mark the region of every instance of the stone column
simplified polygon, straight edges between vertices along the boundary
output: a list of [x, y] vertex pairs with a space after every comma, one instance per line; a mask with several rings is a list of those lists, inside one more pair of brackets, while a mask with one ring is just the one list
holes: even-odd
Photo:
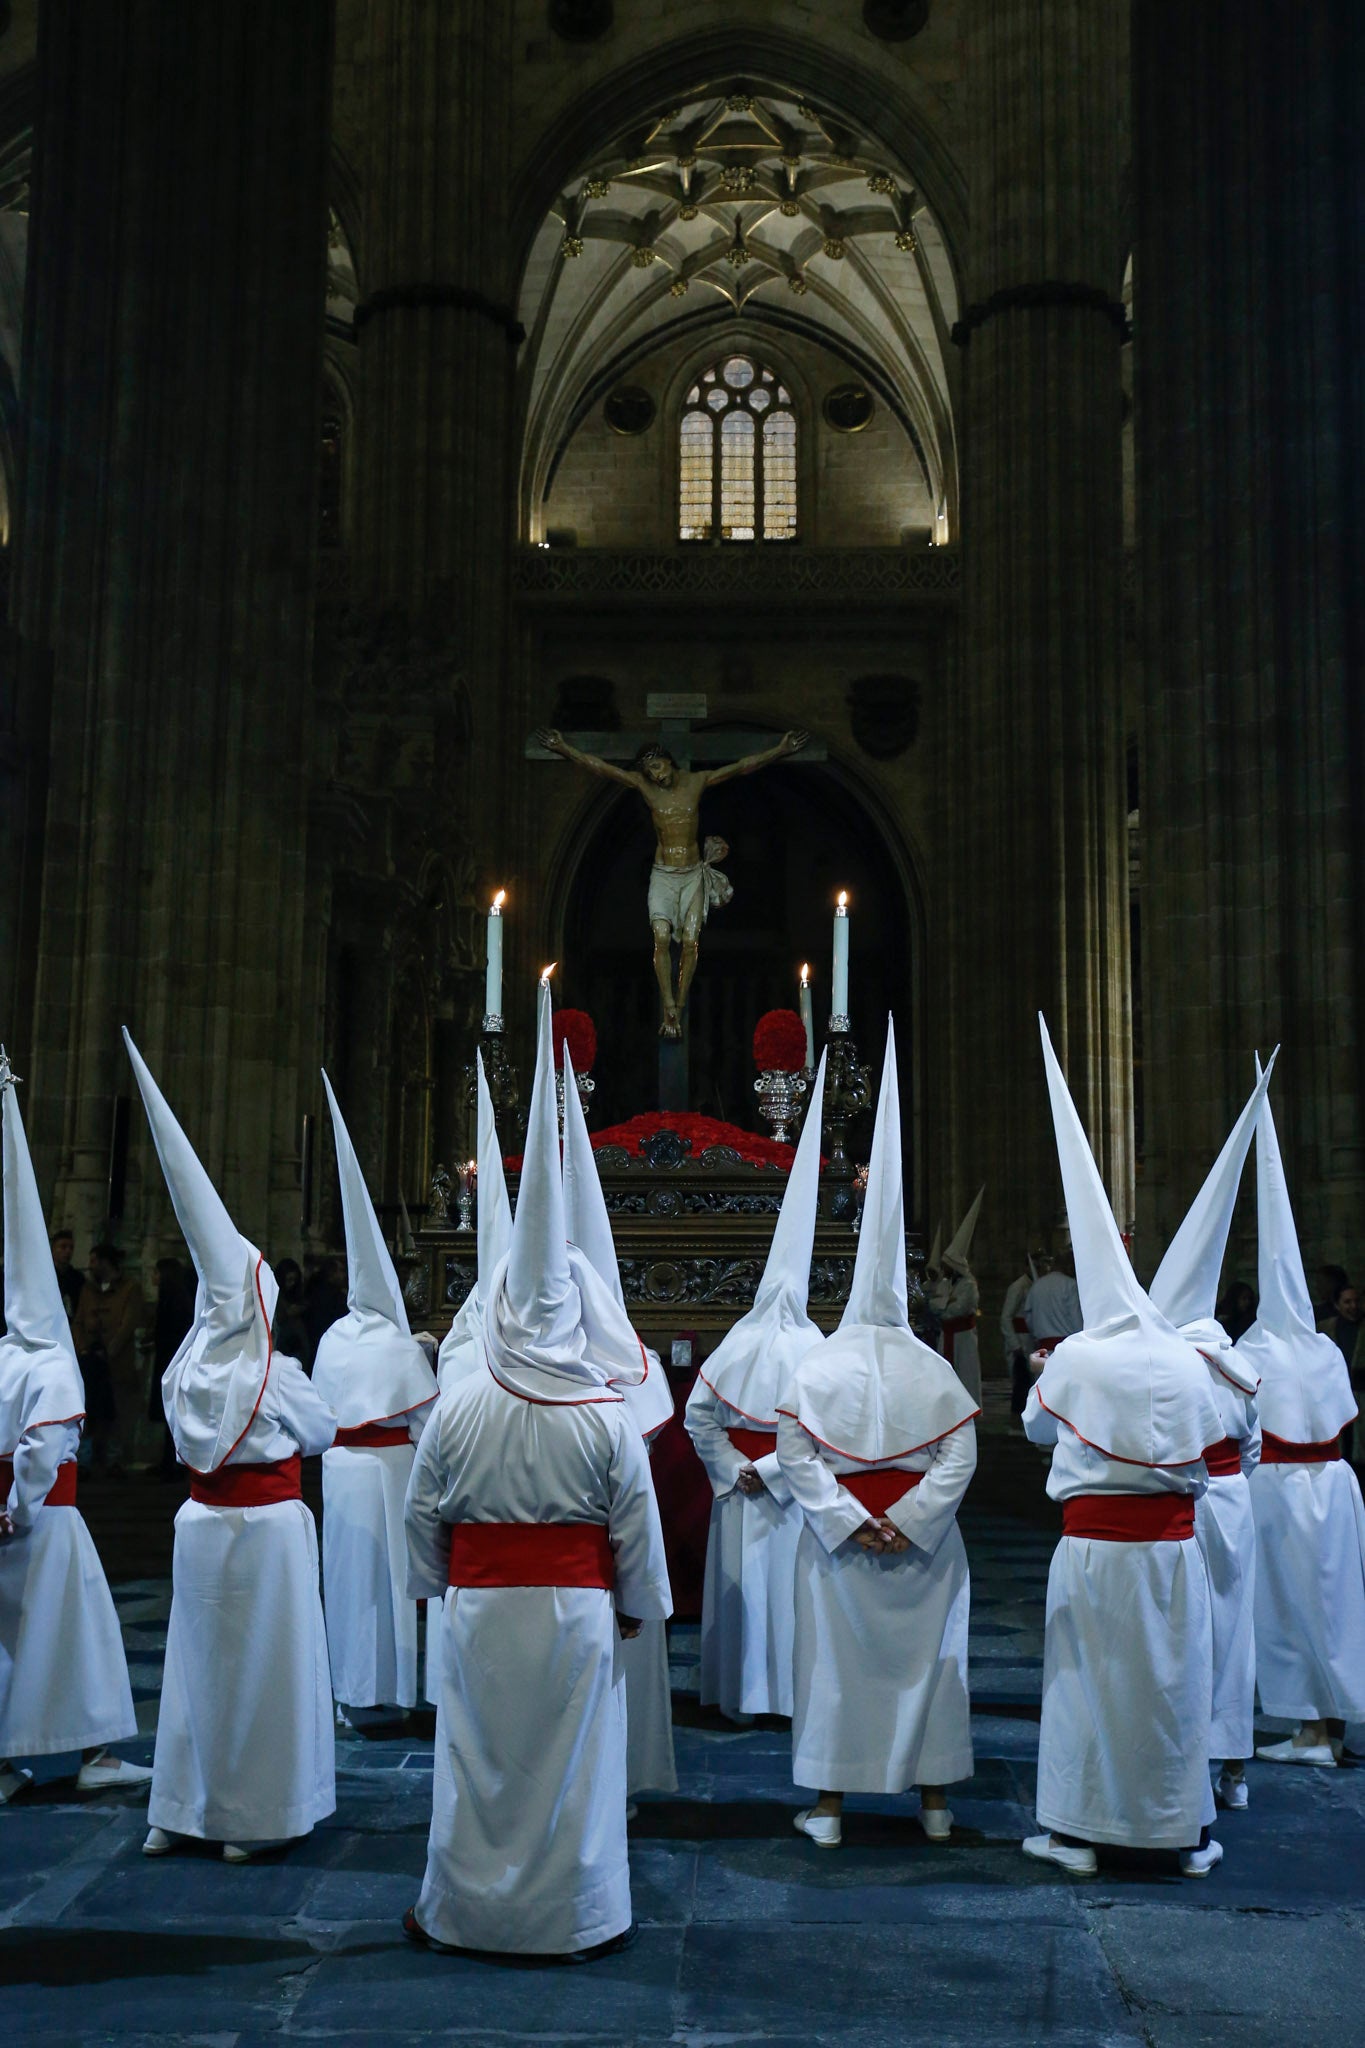
[[1120, 193], [1125, 10], [1101, 0], [982, 0], [972, 11], [966, 70], [971, 83], [971, 259], [966, 308], [956, 335], [965, 351], [963, 687], [939, 823], [956, 868], [942, 954], [950, 961], [937, 1066], [950, 1080], [943, 1124], [953, 1132], [951, 1162], [935, 1178], [945, 1220], [987, 1182], [981, 1253], [988, 1277], [1018, 1270], [1021, 1252], [1058, 1218], [1061, 1197], [1035, 1017], [1043, 1010], [1123, 1224], [1131, 1199], [1131, 1069], [1121, 636], [1121, 290], [1124, 262]]
[[[332, 1], [119, 0], [92, 10], [77, 0], [48, 0], [42, 11], [23, 402], [23, 470], [13, 614], [37, 675], [50, 668], [50, 704], [26, 711], [50, 733], [42, 831], [40, 946], [28, 1070], [43, 1178], [84, 1244], [103, 1219], [112, 1099], [134, 1091], [117, 1028], [128, 1022], [244, 1230], [278, 1249], [298, 1237], [296, 1170], [305, 793], [300, 763], [310, 657], [323, 313]], [[152, 1239], [171, 1227], [139, 1113], [132, 1126], [147, 1202], [131, 1205], [125, 1235]]]
[[[356, 593], [380, 607], [398, 607], [425, 646], [446, 646], [472, 714], [467, 757], [481, 764], [449, 798], [494, 866], [513, 822], [505, 816], [507, 727], [507, 588], [513, 525], [512, 397], [517, 340], [515, 255], [508, 243], [507, 196], [514, 11], [501, 0], [371, 0], [368, 59], [370, 152], [358, 327], [361, 365]], [[514, 735], [518, 767], [523, 733]]]
[[[1360, 255], [1365, 231], [1364, 11], [1351, 0], [1286, 11], [1267, 0], [1219, 0], [1203, 8], [1149, 0], [1134, 9], [1135, 352], [1141, 639], [1145, 719], [1141, 807], [1147, 1099], [1143, 1234], [1157, 1251], [1177, 1224], [1252, 1083], [1252, 1048], [1284, 1042], [1273, 1095], [1306, 1262], [1359, 1260], [1365, 1186], [1361, 1011], [1365, 957], [1365, 619], [1359, 594], [1365, 551], [1365, 302]], [[1255, 1280], [1254, 1202], [1244, 1202], [1229, 1266]]]

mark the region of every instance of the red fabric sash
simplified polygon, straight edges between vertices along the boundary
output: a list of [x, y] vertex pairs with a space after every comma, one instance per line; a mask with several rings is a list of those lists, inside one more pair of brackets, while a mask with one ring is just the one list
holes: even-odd
[[1054, 1337], [1045, 1337], [1034, 1340], [1031, 1346], [1031, 1353], [1040, 1355], [1046, 1358], [1065, 1340], [1060, 1336]]
[[407, 1426], [391, 1426], [379, 1423], [370, 1423], [351, 1429], [338, 1429], [333, 1447], [362, 1448], [397, 1447], [411, 1443]]
[[1238, 1476], [1241, 1471], [1241, 1448], [1237, 1440], [1227, 1437], [1207, 1447], [1204, 1453], [1204, 1461], [1210, 1477]]
[[[75, 1507], [77, 1503], [77, 1465], [73, 1459], [59, 1465], [54, 1482], [42, 1505]], [[6, 1503], [14, 1480], [14, 1463], [12, 1458], [2, 1458], [0, 1462], [0, 1508]]]
[[1268, 1465], [1297, 1464], [1319, 1464], [1336, 1461], [1340, 1458], [1340, 1444], [1338, 1439], [1314, 1443], [1297, 1443], [1283, 1440], [1266, 1431], [1262, 1440], [1261, 1463]]
[[974, 1313], [966, 1316], [950, 1318], [943, 1321], [941, 1327], [944, 1343], [944, 1355], [950, 1364], [955, 1356], [955, 1343], [958, 1336], [975, 1328], [978, 1318]]
[[837, 1474], [840, 1483], [874, 1516], [883, 1516], [888, 1508], [921, 1482], [924, 1474], [898, 1469]]
[[448, 1583], [462, 1588], [498, 1588], [539, 1586], [576, 1587], [610, 1590], [615, 1583], [614, 1558], [605, 1526], [596, 1524], [457, 1523], [451, 1527]]
[[777, 1434], [743, 1428], [730, 1428], [727, 1433], [734, 1448], [751, 1463], [755, 1463], [761, 1458], [776, 1452]]
[[1012, 1319], [1012, 1326], [1015, 1334], [1027, 1335], [1029, 1328], [1026, 1316], [1016, 1315]]
[[242, 1508], [269, 1505], [301, 1498], [301, 1456], [297, 1453], [290, 1458], [276, 1462], [256, 1464], [226, 1465], [211, 1474], [191, 1474], [190, 1499], [215, 1508]]
[[1158, 1494], [1100, 1494], [1079, 1496], [1063, 1503], [1063, 1532], [1066, 1536], [1113, 1542], [1142, 1543], [1193, 1538], [1195, 1525], [1195, 1504], [1192, 1495]]

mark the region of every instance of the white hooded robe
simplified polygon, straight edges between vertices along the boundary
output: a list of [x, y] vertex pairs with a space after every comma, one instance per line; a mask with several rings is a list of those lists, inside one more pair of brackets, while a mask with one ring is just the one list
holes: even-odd
[[[438, 1388], [422, 1346], [411, 1335], [399, 1281], [377, 1221], [356, 1155], [328, 1077], [323, 1076], [333, 1120], [347, 1244], [349, 1312], [326, 1331], [317, 1349], [313, 1387], [338, 1419], [338, 1442], [323, 1455], [323, 1584], [333, 1693], [347, 1707], [412, 1706], [418, 1701], [418, 1605], [408, 1598], [404, 1503], [415, 1449]], [[342, 1434], [374, 1425], [405, 1434], [406, 1442], [384, 1445], [343, 1443]]]
[[15, 1523], [16, 1535], [0, 1543], [0, 1760], [93, 1748], [136, 1735], [137, 1724], [116, 1610], [98, 1555], [78, 1507], [45, 1504], [62, 1465], [74, 1466], [84, 1413], [84, 1394], [12, 1080], [0, 1080], [3, 1103], [3, 1152], [6, 1334], [0, 1338], [0, 1456], [13, 1463], [13, 1480], [4, 1503]]
[[[898, 1090], [894, 1036], [890, 1026], [852, 1289], [838, 1332], [797, 1366], [780, 1404], [777, 1455], [803, 1520], [795, 1567], [793, 1770], [795, 1783], [831, 1791], [885, 1793], [961, 1780], [973, 1772], [967, 1661], [970, 1579], [956, 1512], [976, 1465], [974, 1404], [944, 1359], [914, 1336], [908, 1323]], [[884, 1512], [912, 1546], [900, 1554], [872, 1554], [850, 1539], [873, 1514], [840, 1481], [842, 1476], [888, 1470], [907, 1474], [906, 1489]]]
[[[333, 1710], [314, 1518], [300, 1498], [244, 1507], [219, 1507], [190, 1498], [176, 1515], [172, 1597], [149, 1810], [150, 1825], [171, 1833], [224, 1842], [280, 1841], [304, 1835], [335, 1809]], [[171, 1198], [199, 1277], [195, 1322], [162, 1378], [163, 1404], [179, 1458], [193, 1477], [320, 1454], [331, 1443], [337, 1423], [297, 1361], [273, 1352], [270, 1335], [276, 1288], [260, 1252], [241, 1237], [126, 1031], [125, 1038]]]

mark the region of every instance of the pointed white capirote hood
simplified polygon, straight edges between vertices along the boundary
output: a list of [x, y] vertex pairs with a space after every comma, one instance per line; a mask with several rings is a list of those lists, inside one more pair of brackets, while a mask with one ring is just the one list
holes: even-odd
[[826, 1054], [822, 1054], [764, 1269], [752, 1309], [726, 1333], [699, 1373], [699, 1378], [744, 1421], [765, 1431], [775, 1431], [778, 1405], [791, 1375], [806, 1356], [825, 1344], [824, 1335], [808, 1316], [807, 1301], [818, 1206]]
[[779, 1413], [793, 1415], [811, 1435], [840, 1455], [871, 1463], [903, 1455], [937, 1441], [980, 1413], [949, 1364], [912, 1332], [908, 1316], [899, 1096], [893, 1024], [888, 1017], [887, 1044], [852, 1286], [839, 1328], [830, 1339], [799, 1363], [779, 1403]]
[[942, 1263], [958, 1274], [970, 1275], [970, 1251], [985, 1192], [984, 1183], [979, 1190], [948, 1245], [942, 1253]]
[[1318, 1444], [1333, 1441], [1358, 1412], [1343, 1354], [1330, 1337], [1316, 1328], [1268, 1092], [1261, 1098], [1256, 1133], [1259, 1264], [1259, 1297], [1257, 1319], [1236, 1345], [1237, 1356], [1260, 1375], [1259, 1410], [1263, 1430], [1285, 1442]]
[[1120, 1462], [1146, 1466], [1191, 1464], [1225, 1434], [1206, 1363], [1144, 1293], [1128, 1258], [1100, 1174], [1040, 1013], [1039, 1025], [1084, 1324], [1083, 1332], [1065, 1339], [1050, 1356], [1038, 1384], [1039, 1401], [1087, 1443]]
[[58, 1285], [44, 1215], [17, 1100], [16, 1080], [0, 1047], [0, 1097], [3, 1103], [4, 1299], [6, 1333], [0, 1339], [0, 1457], [11, 1457], [24, 1431], [48, 1423], [82, 1421], [86, 1404], [63, 1298]]
[[[539, 995], [537, 1055], [518, 1198], [509, 1251], [493, 1273], [485, 1313], [485, 1334], [490, 1368], [498, 1382], [527, 1399], [558, 1404], [623, 1399], [609, 1384], [610, 1371], [591, 1354], [584, 1328], [582, 1297], [567, 1242], [552, 1050], [549, 988], [542, 980]], [[579, 1256], [577, 1266], [591, 1274], [590, 1265]]]
[[584, 1328], [590, 1355], [609, 1369], [612, 1384], [619, 1386], [638, 1429], [649, 1440], [674, 1417], [672, 1394], [659, 1355], [644, 1344], [631, 1323], [626, 1308], [609, 1215], [566, 1042], [562, 1048], [564, 1094], [563, 1186], [572, 1271], [578, 1281]]
[[347, 1251], [348, 1313], [328, 1328], [319, 1343], [313, 1369], [313, 1385], [336, 1414], [340, 1429], [356, 1429], [372, 1423], [393, 1422], [429, 1404], [439, 1390], [423, 1349], [412, 1337], [398, 1277], [378, 1222], [360, 1164], [326, 1071], [322, 1075], [333, 1125]]
[[1151, 1301], [1243, 1394], [1256, 1394], [1258, 1379], [1215, 1318], [1220, 1275], [1243, 1170], [1274, 1063], [1274, 1054], [1238, 1119], [1187, 1214], [1168, 1247], [1148, 1290]]
[[438, 1352], [437, 1377], [442, 1390], [469, 1374], [487, 1369], [484, 1342], [484, 1308], [493, 1272], [506, 1255], [511, 1243], [512, 1215], [493, 1103], [480, 1051], [476, 1050], [477, 1122], [477, 1279], [460, 1307]]
[[163, 1406], [180, 1458], [192, 1471], [213, 1472], [227, 1460], [248, 1429], [262, 1398], [271, 1363], [271, 1323], [279, 1289], [259, 1249], [239, 1232], [126, 1029], [123, 1034], [174, 1210], [199, 1278], [194, 1322], [162, 1378]]

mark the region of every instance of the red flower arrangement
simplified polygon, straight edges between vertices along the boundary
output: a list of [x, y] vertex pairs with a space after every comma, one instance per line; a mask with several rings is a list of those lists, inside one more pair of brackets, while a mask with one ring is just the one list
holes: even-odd
[[792, 1010], [774, 1009], [760, 1018], [754, 1033], [753, 1050], [755, 1063], [760, 1071], [799, 1072], [805, 1068], [807, 1047], [805, 1027], [799, 1015]]
[[566, 1044], [575, 1075], [587, 1075], [593, 1066], [597, 1051], [597, 1036], [593, 1019], [588, 1013], [575, 1009], [566, 1008], [555, 1011], [552, 1021], [553, 1050], [556, 1070], [563, 1070], [563, 1050]]
[[[692, 1113], [647, 1112], [591, 1136], [594, 1151], [617, 1146], [634, 1156], [640, 1156], [648, 1139], [666, 1130], [690, 1141], [690, 1160], [696, 1162], [709, 1147], [724, 1145], [733, 1148], [747, 1165], [789, 1171], [794, 1158], [795, 1147], [742, 1129], [727, 1122]], [[508, 1171], [521, 1171], [521, 1154], [506, 1158]]]

